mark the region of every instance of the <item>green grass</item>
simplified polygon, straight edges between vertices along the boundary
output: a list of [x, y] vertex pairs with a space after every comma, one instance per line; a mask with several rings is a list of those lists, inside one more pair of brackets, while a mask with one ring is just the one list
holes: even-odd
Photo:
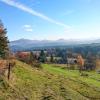
[[80, 74], [78, 70], [67, 70], [66, 68], [66, 70], [58, 67], [58, 68], [51, 65], [45, 64], [43, 65], [42, 65], [44, 69], [45, 70], [51, 73], [55, 73], [56, 74], [65, 76], [71, 78], [77, 79], [81, 81], [85, 82], [90, 85], [96, 86], [96, 87], [100, 88], [100, 74], [98, 74], [95, 72], [94, 71], [90, 72], [83, 71], [83, 73], [87, 73], [89, 76], [88, 77], [84, 77], [80, 76]]
[[95, 73], [96, 72], [84, 72], [89, 74], [89, 76], [88, 77], [84, 77], [80, 76], [80, 73], [76, 70], [71, 70], [63, 69], [59, 67], [53, 65], [47, 64], [42, 64], [43, 69], [39, 69], [39, 70], [28, 65], [24, 63], [17, 61], [15, 62], [17, 63], [16, 65], [12, 71], [12, 73], [11, 78], [9, 82], [1, 79], [0, 84], [0, 100], [100, 100], [100, 81], [98, 80], [100, 77], [100, 75]]
[[54, 73], [59, 75], [70, 76], [78, 76], [79, 75], [78, 71], [74, 70], [66, 70], [58, 67], [58, 69], [56, 65], [56, 67], [49, 64], [50, 65], [46, 64], [43, 64], [42, 66], [44, 69], [45, 70], [49, 72]]

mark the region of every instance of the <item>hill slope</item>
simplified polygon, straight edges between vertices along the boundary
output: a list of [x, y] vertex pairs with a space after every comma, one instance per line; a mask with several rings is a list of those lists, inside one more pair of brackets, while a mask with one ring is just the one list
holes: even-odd
[[100, 79], [100, 75], [93, 72], [94, 73], [88, 73], [89, 75], [89, 77], [80, 77], [78, 71], [70, 71], [62, 69], [53, 65], [46, 65], [48, 64], [42, 65], [44, 69], [39, 70], [32, 68], [28, 65], [21, 62], [17, 61], [17, 64], [15, 68], [13, 69], [11, 78], [10, 82], [5, 81], [1, 79], [0, 82], [0, 100], [100, 100], [100, 80], [97, 79]]

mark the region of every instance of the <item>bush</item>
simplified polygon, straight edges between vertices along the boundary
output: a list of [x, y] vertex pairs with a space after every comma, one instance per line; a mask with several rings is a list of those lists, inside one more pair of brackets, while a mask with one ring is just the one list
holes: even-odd
[[87, 77], [90, 76], [86, 73], [83, 73], [83, 72], [79, 75]]
[[96, 66], [94, 63], [90, 63], [86, 62], [84, 66], [85, 70], [93, 70], [97, 67]]
[[35, 62], [34, 62], [30, 65], [33, 67], [38, 68], [42, 68], [41, 63]]

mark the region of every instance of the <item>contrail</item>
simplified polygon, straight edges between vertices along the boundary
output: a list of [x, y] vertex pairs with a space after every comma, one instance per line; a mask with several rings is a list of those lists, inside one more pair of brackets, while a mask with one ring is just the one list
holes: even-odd
[[48, 17], [48, 16], [45, 15], [30, 8], [18, 2], [16, 2], [12, 0], [0, 0], [2, 2], [10, 6], [16, 7], [17, 8], [28, 13], [34, 15], [32, 16], [36, 16], [47, 21], [51, 23], [55, 23], [54, 24], [62, 26], [66, 28], [70, 28], [70, 26], [60, 22]]

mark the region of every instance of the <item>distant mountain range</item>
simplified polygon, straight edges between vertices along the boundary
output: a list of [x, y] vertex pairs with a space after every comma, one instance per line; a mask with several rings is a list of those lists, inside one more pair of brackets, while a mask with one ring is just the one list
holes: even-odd
[[61, 39], [53, 41], [54, 40], [36, 40], [22, 39], [18, 39], [20, 40], [11, 41], [9, 45], [12, 51], [13, 51], [28, 50], [37, 48], [48, 47], [53, 47], [57, 46], [55, 47], [60, 46], [68, 46], [73, 45], [73, 46], [77, 45], [88, 44], [96, 44], [100, 43], [100, 39], [92, 40], [67, 40]]

